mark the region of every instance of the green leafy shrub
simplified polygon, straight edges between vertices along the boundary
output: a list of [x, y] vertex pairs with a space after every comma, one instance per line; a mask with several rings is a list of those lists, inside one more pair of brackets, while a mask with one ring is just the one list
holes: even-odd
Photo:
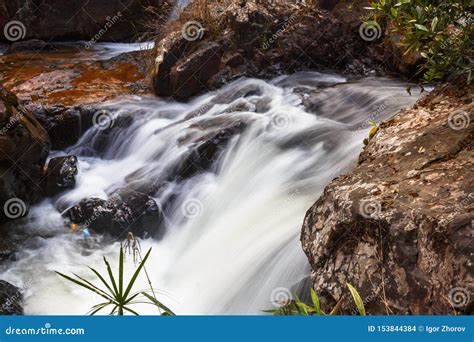
[[405, 48], [405, 53], [418, 52], [423, 59], [420, 69], [426, 82], [438, 81], [456, 77], [462, 74], [467, 76], [467, 84], [473, 80], [472, 69], [474, 54], [474, 29], [473, 18], [474, 2], [470, 0], [377, 0], [371, 2], [368, 8], [372, 11], [368, 19], [372, 20], [389, 27], [390, 31], [399, 33], [402, 39], [402, 44]]

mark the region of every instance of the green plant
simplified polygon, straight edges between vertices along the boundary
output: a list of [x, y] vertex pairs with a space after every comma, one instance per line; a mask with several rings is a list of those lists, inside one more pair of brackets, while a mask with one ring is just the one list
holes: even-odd
[[391, 31], [399, 34], [406, 54], [414, 52], [419, 53], [423, 60], [420, 65], [420, 71], [423, 75], [424, 81], [429, 82], [453, 78], [462, 74], [467, 76], [467, 83], [471, 82], [473, 77], [472, 70], [474, 51], [474, 29], [473, 18], [474, 2], [470, 0], [378, 0], [370, 2], [370, 13], [367, 19], [383, 24]]
[[[96, 314], [107, 307], [113, 307], [109, 315], [116, 315], [123, 316], [125, 311], [137, 315], [139, 314], [130, 307], [132, 304], [151, 304], [157, 307], [161, 315], [175, 315], [170, 309], [156, 299], [154, 292], [150, 284], [150, 290], [143, 290], [132, 292], [132, 289], [141, 271], [145, 269], [145, 264], [151, 252], [151, 247], [142, 259], [127, 285], [124, 284], [124, 256], [123, 247], [120, 245], [120, 250], [118, 272], [118, 279], [114, 276], [109, 261], [104, 257], [104, 262], [106, 266], [107, 275], [101, 275], [96, 269], [89, 267], [89, 268], [106, 288], [102, 289], [77, 274], [74, 274], [75, 278], [66, 275], [56, 271], [58, 275], [88, 290], [96, 293], [106, 301], [93, 306], [89, 312], [90, 316]], [[108, 275], [109, 281], [106, 280]], [[151, 296], [148, 292], [152, 292]]]
[[[270, 313], [277, 315], [298, 315], [307, 316], [336, 315], [340, 311], [341, 307], [342, 300], [339, 300], [327, 315], [321, 308], [320, 302], [315, 290], [311, 288], [310, 292], [312, 304], [307, 304], [302, 302], [296, 294], [294, 295], [295, 299], [294, 300], [290, 300], [281, 307], [277, 309], [267, 310], [263, 310], [263, 312]], [[358, 311], [360, 315], [366, 315], [364, 304], [361, 297], [355, 288], [351, 284], [347, 283], [347, 285], [356, 305]]]

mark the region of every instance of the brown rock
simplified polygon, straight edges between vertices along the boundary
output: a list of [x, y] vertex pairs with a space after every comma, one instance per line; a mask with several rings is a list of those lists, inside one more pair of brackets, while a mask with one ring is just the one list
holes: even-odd
[[28, 204], [39, 199], [41, 194], [40, 183], [42, 170], [50, 148], [50, 141], [45, 131], [31, 113], [18, 103], [16, 96], [6, 90], [0, 85], [0, 207], [4, 210], [0, 210], [0, 222], [20, 217], [26, 215]]
[[[472, 307], [474, 283], [474, 267], [472, 263], [474, 250], [473, 210], [474, 168], [472, 115], [474, 107], [471, 87], [447, 86], [427, 96], [411, 108], [401, 111], [390, 120], [382, 124], [360, 156], [360, 164], [355, 170], [332, 181], [315, 204], [308, 211], [304, 221], [301, 238], [304, 250], [311, 262], [313, 287], [330, 306], [344, 296], [347, 281], [355, 286], [364, 300], [370, 314], [450, 314], [457, 310], [467, 313]], [[351, 299], [346, 294], [343, 305], [347, 312], [354, 308]], [[422, 146], [424, 153], [417, 153]]]
[[[87, 0], [64, 1], [58, 0], [0, 0], [0, 27], [3, 31], [5, 25], [11, 21], [20, 21], [24, 27], [24, 35], [18, 35], [23, 39], [39, 39], [47, 41], [56, 40], [87, 40], [91, 39], [109, 41], [129, 39], [143, 32], [145, 28], [143, 24], [149, 16], [145, 8], [150, 7], [158, 11], [162, 8], [169, 8], [164, 6], [165, 0], [124, 0], [120, 1], [98, 0], [91, 1]], [[0, 41], [11, 42], [2, 33]]]

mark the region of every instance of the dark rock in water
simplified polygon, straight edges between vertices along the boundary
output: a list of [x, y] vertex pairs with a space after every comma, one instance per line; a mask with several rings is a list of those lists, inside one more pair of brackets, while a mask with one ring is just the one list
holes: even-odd
[[0, 315], [23, 315], [23, 308], [22, 306], [23, 296], [19, 288], [5, 281], [0, 280]]
[[106, 200], [95, 198], [84, 199], [79, 203], [68, 210], [65, 214], [71, 221], [89, 228], [98, 233], [105, 233], [120, 238], [124, 238], [130, 232], [137, 236], [143, 237], [148, 236], [153, 236], [157, 233], [161, 219], [161, 212], [155, 200], [146, 194], [137, 191], [126, 189], [122, 189], [117, 191]]
[[90, 106], [81, 106], [67, 107], [59, 105], [57, 106], [46, 106], [33, 104], [28, 106], [28, 107], [36, 118], [46, 130], [51, 140], [52, 148], [60, 150], [70, 146], [77, 142], [84, 132], [92, 126], [92, 119], [96, 109]]
[[306, 214], [302, 230], [301, 241], [312, 268], [313, 287], [319, 294], [324, 306], [330, 307], [343, 298], [342, 308], [348, 313], [355, 309], [345, 283], [350, 283], [359, 291], [369, 314], [412, 314], [421, 315], [469, 313], [474, 305], [474, 267], [472, 260], [474, 249], [473, 222], [474, 184], [473, 145], [474, 127], [471, 122], [474, 107], [471, 87], [448, 86], [434, 91], [412, 107], [401, 111], [391, 119], [381, 124], [360, 156], [360, 164], [355, 170], [333, 180], [325, 189], [322, 195]]
[[45, 130], [29, 111], [19, 104], [15, 95], [7, 91], [0, 84], [0, 209], [0, 223], [26, 215], [29, 204], [38, 200], [42, 193], [40, 184], [43, 168], [50, 149], [50, 142]]
[[20, 53], [31, 52], [38, 52], [42, 51], [55, 50], [55, 46], [51, 44], [42, 40], [34, 39], [25, 41], [15, 42], [9, 46], [8, 50], [4, 54]]
[[75, 177], [78, 173], [77, 164], [77, 158], [71, 155], [70, 156], [66, 156], [54, 158], [50, 159], [48, 163], [45, 177], [43, 181], [44, 191], [47, 196], [53, 196], [64, 190], [70, 189], [74, 188], [76, 181]]
[[171, 179], [186, 179], [191, 177], [200, 172], [208, 171], [217, 159], [220, 154], [225, 148], [230, 140], [236, 135], [241, 133], [247, 125], [243, 122], [238, 122], [227, 126], [218, 131], [205, 136], [199, 141], [189, 148], [187, 153], [173, 170], [169, 172]]

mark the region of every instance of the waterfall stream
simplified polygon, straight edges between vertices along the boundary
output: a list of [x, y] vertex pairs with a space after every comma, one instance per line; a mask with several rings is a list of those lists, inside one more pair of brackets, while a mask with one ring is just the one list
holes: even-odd
[[[53, 151], [52, 156], [75, 154], [80, 162], [76, 187], [52, 199], [47, 199], [31, 208], [28, 217], [8, 224], [24, 242], [14, 261], [2, 264], [1, 278], [25, 289], [25, 314], [84, 314], [101, 298], [59, 278], [53, 271], [78, 274], [92, 280], [87, 265], [104, 271], [103, 255], [111, 260], [113, 267], [117, 266], [119, 241], [111, 242], [96, 236], [92, 242], [70, 230], [61, 212], [85, 198], [96, 197], [107, 199], [116, 189], [130, 186], [148, 192], [162, 209], [165, 217], [158, 235], [141, 240], [142, 252], [153, 247], [147, 267], [154, 287], [162, 291], [159, 298], [178, 314], [261, 314], [261, 310], [272, 308], [272, 294], [281, 289], [298, 292], [308, 284], [310, 269], [299, 240], [304, 215], [331, 179], [354, 167], [370, 127], [368, 120], [381, 121], [390, 117], [398, 110], [415, 102], [419, 94], [408, 95], [403, 82], [385, 78], [367, 78], [349, 82], [340, 75], [306, 72], [270, 80], [239, 79], [219, 90], [200, 96], [187, 103], [179, 103], [152, 97], [130, 97], [103, 103], [100, 109], [110, 117], [109, 128], [91, 127], [74, 146], [64, 151]], [[200, 172], [174, 180], [169, 174], [190, 148], [223, 130], [231, 132], [214, 159]], [[137, 305], [136, 310], [142, 314], [157, 314], [155, 307]], [[149, 285], [144, 277], [139, 279], [136, 289], [146, 289]], [[130, 258], [126, 264], [128, 274], [132, 272], [133, 263]]]

